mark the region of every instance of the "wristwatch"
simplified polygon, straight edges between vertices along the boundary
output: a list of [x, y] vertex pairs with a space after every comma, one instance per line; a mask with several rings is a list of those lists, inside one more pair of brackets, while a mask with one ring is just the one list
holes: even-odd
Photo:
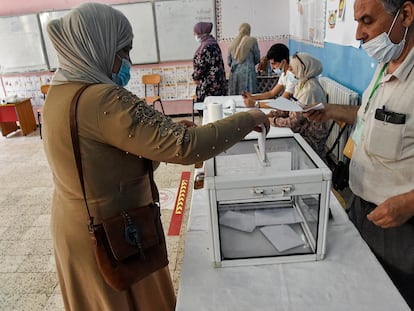
[[256, 100], [255, 105], [256, 108], [260, 108], [260, 103], [261, 102], [257, 101]]

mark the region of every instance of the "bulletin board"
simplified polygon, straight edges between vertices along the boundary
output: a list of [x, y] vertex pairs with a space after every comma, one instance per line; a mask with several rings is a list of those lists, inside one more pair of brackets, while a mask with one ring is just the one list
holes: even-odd
[[217, 12], [217, 33], [218, 39], [222, 42], [231, 42], [238, 34], [239, 26], [243, 23], [249, 23], [251, 27], [251, 36], [263, 41], [268, 40], [277, 40], [289, 38], [289, 7], [293, 1], [279, 0], [262, 0], [258, 1], [244, 0], [231, 1], [225, 0], [216, 0]]
[[[133, 48], [131, 51], [130, 56], [133, 64], [139, 64], [154, 63], [158, 62], [158, 58], [154, 16], [152, 2], [138, 2], [140, 3], [113, 5], [114, 8], [122, 12], [129, 20], [133, 29], [134, 36], [133, 43]], [[71, 10], [61, 10], [63, 11], [43, 12], [39, 14], [49, 65], [50, 70], [56, 69], [58, 65], [58, 62], [55, 50], [47, 34], [46, 27], [49, 21], [63, 16]]]
[[117, 5], [113, 5], [114, 8], [122, 12], [129, 20], [133, 29], [134, 38], [133, 41], [133, 49], [131, 50], [130, 57], [133, 64], [139, 64], [156, 63], [158, 62], [157, 43], [157, 37], [155, 27], [155, 23], [152, 2], [140, 2], [138, 3]]
[[36, 14], [29, 14], [27, 15], [9, 17], [0, 17], [0, 40], [1, 44], [0, 53], [0, 74], [5, 73], [47, 70], [47, 64], [43, 46], [40, 25], [38, 18]]
[[[213, 0], [173, 0], [169, 1], [160, 1], [154, 3], [156, 20], [156, 26], [158, 37], [160, 61], [191, 60], [199, 44], [194, 38], [193, 27], [198, 22], [211, 22], [215, 25], [215, 8]], [[211, 34], [215, 35], [215, 29], [214, 27]]]
[[55, 70], [58, 66], [58, 61], [57, 57], [56, 52], [51, 41], [48, 36], [46, 28], [48, 23], [52, 20], [59, 18], [60, 18], [69, 12], [69, 10], [63, 10], [61, 11], [45, 12], [39, 13], [39, 17], [44, 41], [45, 49], [47, 57], [48, 62], [49, 70]]

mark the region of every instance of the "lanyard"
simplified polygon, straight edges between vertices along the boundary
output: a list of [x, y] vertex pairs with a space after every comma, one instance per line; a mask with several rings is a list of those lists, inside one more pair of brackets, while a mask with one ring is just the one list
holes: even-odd
[[385, 70], [388, 65], [388, 63], [385, 63], [381, 69], [379, 73], [372, 89], [369, 96], [368, 101], [366, 105], [364, 110], [364, 114], [366, 113], [369, 107], [371, 98], [372, 98], [377, 89], [379, 85], [379, 82], [381, 78], [382, 77]]

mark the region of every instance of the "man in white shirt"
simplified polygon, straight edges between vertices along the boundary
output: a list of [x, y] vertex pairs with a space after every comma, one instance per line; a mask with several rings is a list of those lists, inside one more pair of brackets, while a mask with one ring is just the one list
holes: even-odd
[[357, 22], [356, 39], [361, 41], [363, 47], [367, 54], [379, 63], [370, 84], [363, 94], [361, 107], [329, 104], [323, 110], [310, 112], [306, 115], [310, 120], [323, 121], [330, 119], [356, 125], [352, 137], [355, 144], [350, 165], [350, 188], [354, 194], [348, 205], [349, 217], [355, 225], [411, 308], [414, 310], [414, 129], [414, 108], [413, 104], [414, 88], [414, 0], [354, 0], [354, 17]]
[[[283, 44], [278, 43], [271, 46], [267, 54], [267, 57], [274, 72], [280, 76], [277, 83], [270, 91], [259, 94], [251, 94], [248, 92], [243, 92], [242, 95], [244, 99], [245, 105], [248, 107], [253, 107], [256, 101], [261, 100], [274, 98], [280, 95], [288, 99], [294, 92], [297, 81], [295, 77], [291, 71], [289, 71], [289, 51], [288, 47]], [[264, 104], [262, 104], [264, 108]]]

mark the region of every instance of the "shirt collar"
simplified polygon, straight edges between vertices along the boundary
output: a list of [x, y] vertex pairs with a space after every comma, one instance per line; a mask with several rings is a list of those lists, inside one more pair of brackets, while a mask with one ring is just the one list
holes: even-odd
[[393, 76], [399, 80], [404, 81], [408, 78], [409, 75], [412, 71], [414, 67], [414, 48], [411, 48], [410, 52], [409, 53], [405, 59], [391, 75], [392, 76]]

